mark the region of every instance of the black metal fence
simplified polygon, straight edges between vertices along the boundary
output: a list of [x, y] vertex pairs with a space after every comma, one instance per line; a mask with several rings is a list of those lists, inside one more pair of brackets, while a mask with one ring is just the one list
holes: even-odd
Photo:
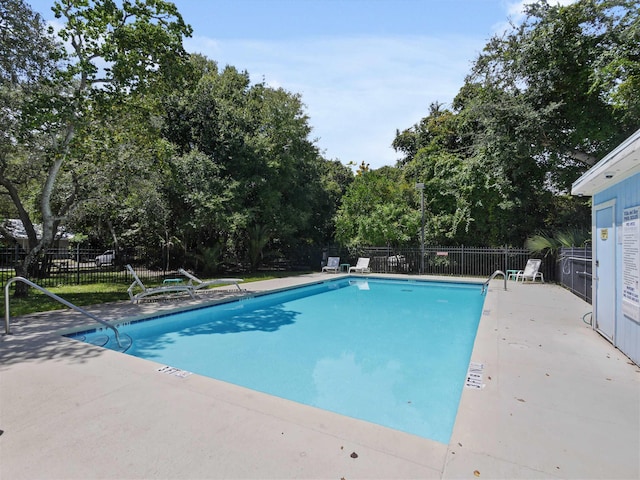
[[[425, 248], [423, 273], [437, 275], [488, 277], [497, 270], [505, 272], [509, 270], [522, 270], [531, 256], [530, 251], [522, 248], [504, 247], [493, 248], [489, 247], [477, 247], [459, 246], [453, 247], [429, 246]], [[371, 271], [375, 273], [401, 273], [418, 274], [422, 271], [421, 248], [396, 248], [376, 247], [360, 249], [356, 252], [338, 249], [330, 249], [325, 252], [325, 256], [340, 256], [342, 263], [356, 264], [358, 257], [369, 257]], [[543, 259], [541, 269], [546, 279], [553, 280], [555, 276], [555, 268], [554, 264]]]
[[[300, 270], [319, 271], [328, 256], [339, 256], [342, 263], [355, 265], [359, 257], [369, 257], [372, 273], [396, 273], [440, 275], [482, 277], [487, 278], [495, 271], [522, 270], [532, 255], [527, 249], [507, 247], [492, 248], [460, 246], [455, 247], [429, 246], [424, 249], [424, 262], [419, 248], [396, 248], [380, 247], [364, 248], [354, 251], [339, 248], [309, 249], [291, 254], [290, 258], [274, 258], [262, 265], [262, 270]], [[119, 252], [111, 262], [106, 251], [75, 246], [69, 249], [52, 249], [47, 252], [39, 278], [30, 278], [45, 287], [63, 284], [110, 283], [128, 283], [132, 280], [124, 265], [131, 263], [142, 278], [158, 281], [175, 274], [179, 265], [162, 266], [162, 261], [157, 259], [147, 259], [135, 251]], [[591, 248], [562, 249], [558, 259], [543, 257], [540, 271], [544, 274], [545, 280], [558, 282], [586, 301], [591, 303]], [[18, 247], [0, 249], [0, 283], [4, 286], [7, 280], [15, 276], [15, 265], [24, 257], [24, 251]], [[243, 270], [240, 265], [237, 271]]]
[[557, 276], [558, 282], [573, 293], [589, 303], [592, 303], [592, 252], [591, 247], [577, 248], [562, 248], [558, 257], [557, 268]]
[[[77, 246], [66, 249], [51, 249], [41, 258], [30, 279], [44, 287], [48, 287], [60, 285], [75, 285], [95, 283], [129, 283], [133, 280], [124, 266], [128, 263], [136, 265], [136, 269], [147, 279], [158, 280], [176, 271], [159, 268], [139, 268], [146, 264], [136, 257], [135, 252], [120, 252], [116, 255], [111, 251], [107, 251]], [[15, 266], [24, 259], [25, 253], [20, 246], [0, 249], [0, 283], [4, 286], [8, 280], [16, 275]]]

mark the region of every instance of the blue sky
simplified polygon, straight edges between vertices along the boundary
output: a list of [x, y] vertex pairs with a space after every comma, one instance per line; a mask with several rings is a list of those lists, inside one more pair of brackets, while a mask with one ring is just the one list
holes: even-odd
[[[491, 36], [504, 30], [509, 19], [519, 20], [521, 1], [511, 0], [175, 0], [176, 5], [186, 21], [193, 27], [193, 36], [185, 41], [187, 51], [203, 54], [223, 67], [229, 64], [250, 74], [251, 79], [301, 95], [317, 146], [326, 158], [359, 164], [362, 160], [373, 168], [394, 164], [399, 156], [391, 147], [397, 129], [407, 129], [428, 114], [429, 105], [437, 101], [448, 107], [462, 85], [472, 63]], [[30, 5], [47, 19], [53, 19], [49, 9], [54, 0], [31, 0]]]

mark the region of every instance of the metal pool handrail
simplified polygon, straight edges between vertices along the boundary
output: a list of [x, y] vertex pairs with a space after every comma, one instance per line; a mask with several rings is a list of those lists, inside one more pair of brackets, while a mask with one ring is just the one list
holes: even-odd
[[116, 327], [81, 308], [60, 297], [44, 288], [25, 278], [17, 276], [10, 279], [5, 286], [5, 332], [8, 336], [10, 333], [10, 314], [9, 309], [10, 305], [9, 294], [9, 288], [12, 283], [19, 281], [24, 283], [38, 290], [61, 303], [89, 317], [114, 331], [116, 340], [119, 347], [123, 348], [120, 339], [119, 332]]
[[482, 286], [482, 289], [481, 294], [485, 294], [485, 289], [488, 288], [489, 282], [493, 279], [498, 275], [502, 275], [504, 279], [504, 289], [506, 292], [507, 288], [507, 277], [505, 273], [500, 270], [496, 270], [487, 280]]

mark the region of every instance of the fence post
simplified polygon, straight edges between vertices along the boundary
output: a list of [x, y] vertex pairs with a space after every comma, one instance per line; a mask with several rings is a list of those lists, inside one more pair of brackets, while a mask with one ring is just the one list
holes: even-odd
[[80, 243], [76, 244], [76, 253], [75, 257], [76, 265], [76, 282], [79, 286], [80, 282]]
[[505, 243], [504, 250], [504, 258], [503, 271], [506, 272], [508, 268], [508, 247]]
[[[576, 269], [574, 265], [574, 258], [576, 258], [577, 254], [577, 253], [574, 248], [571, 248], [571, 249], [569, 253], [570, 257], [569, 266], [569, 271], [570, 279], [571, 283], [570, 288], [572, 292], [577, 290], [576, 289], [574, 284], [575, 278], [575, 274], [573, 273], [577, 270]], [[583, 270], [586, 271], [586, 269]]]

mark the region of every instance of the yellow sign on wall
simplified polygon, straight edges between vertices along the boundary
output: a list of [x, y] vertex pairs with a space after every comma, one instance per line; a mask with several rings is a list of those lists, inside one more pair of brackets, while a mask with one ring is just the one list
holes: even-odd
[[601, 240], [605, 241], [608, 240], [608, 228], [603, 228], [600, 230], [600, 234]]

